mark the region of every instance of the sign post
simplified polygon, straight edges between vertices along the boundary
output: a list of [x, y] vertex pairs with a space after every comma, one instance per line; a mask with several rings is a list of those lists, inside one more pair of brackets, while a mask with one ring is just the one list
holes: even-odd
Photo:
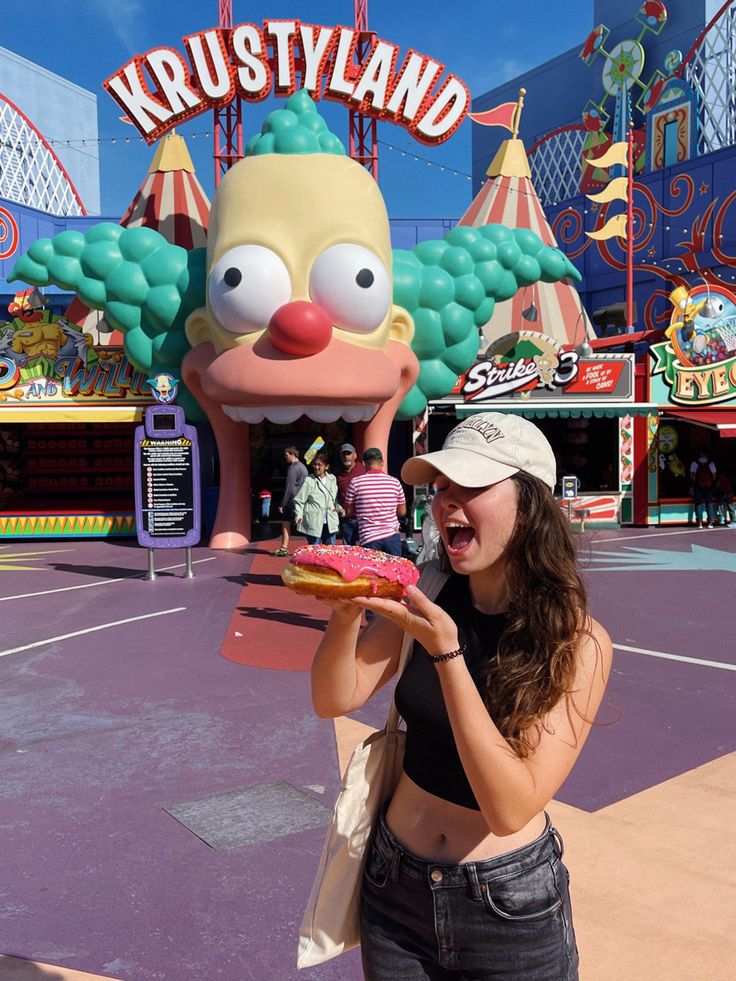
[[572, 522], [572, 509], [573, 501], [578, 497], [579, 482], [577, 476], [568, 475], [562, 477], [562, 498], [566, 501], [568, 520], [571, 525]]
[[186, 578], [194, 578], [190, 548], [199, 542], [201, 534], [201, 503], [198, 442], [196, 428], [186, 423], [183, 408], [172, 404], [161, 404], [147, 407], [143, 425], [136, 428], [134, 477], [137, 538], [140, 545], [148, 549], [148, 581], [156, 580], [153, 550], [157, 548], [186, 548]]

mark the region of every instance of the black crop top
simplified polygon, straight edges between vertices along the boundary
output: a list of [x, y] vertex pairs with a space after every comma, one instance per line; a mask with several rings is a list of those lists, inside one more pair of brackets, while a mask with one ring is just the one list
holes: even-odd
[[[409, 661], [396, 687], [395, 698], [397, 708], [406, 723], [407, 735], [403, 768], [408, 777], [425, 791], [450, 802], [476, 810], [480, 809], [466, 776], [458, 753], [445, 705], [437, 670], [429, 660], [423, 647], [416, 640]], [[464, 658], [476, 686], [483, 695], [485, 668], [490, 658], [495, 655], [500, 637], [507, 624], [507, 614], [482, 614], [473, 606], [467, 577], [452, 573], [435, 602], [450, 615], [458, 626], [460, 643], [466, 646]]]

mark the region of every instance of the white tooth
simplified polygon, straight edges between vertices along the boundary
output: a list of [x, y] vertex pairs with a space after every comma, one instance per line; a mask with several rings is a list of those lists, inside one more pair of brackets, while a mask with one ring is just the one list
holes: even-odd
[[231, 406], [223, 405], [223, 410], [232, 420], [255, 424], [261, 422], [265, 415], [265, 411], [260, 407], [251, 407]]
[[308, 417], [317, 422], [324, 423], [330, 423], [336, 421], [340, 416], [343, 407], [336, 405], [317, 405], [308, 407], [306, 413]]
[[305, 413], [304, 408], [299, 406], [269, 406], [262, 409], [266, 416], [271, 422], [282, 425], [291, 423]]
[[342, 418], [349, 423], [354, 423], [359, 421], [363, 421], [365, 414], [366, 407], [362, 405], [353, 405], [351, 406], [347, 406], [342, 409]]
[[365, 412], [363, 416], [363, 421], [369, 421], [377, 413], [378, 409], [378, 404], [374, 404], [367, 407]]
[[240, 421], [239, 412], [238, 408], [231, 406], [222, 404], [222, 408], [225, 414], [232, 419], [236, 421]]

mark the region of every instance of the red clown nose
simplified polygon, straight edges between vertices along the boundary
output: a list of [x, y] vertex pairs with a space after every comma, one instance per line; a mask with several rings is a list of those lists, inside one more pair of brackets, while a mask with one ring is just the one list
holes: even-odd
[[332, 337], [332, 327], [330, 318], [320, 306], [307, 301], [295, 301], [282, 306], [273, 315], [269, 324], [269, 336], [274, 346], [283, 353], [303, 357], [319, 353], [327, 347]]

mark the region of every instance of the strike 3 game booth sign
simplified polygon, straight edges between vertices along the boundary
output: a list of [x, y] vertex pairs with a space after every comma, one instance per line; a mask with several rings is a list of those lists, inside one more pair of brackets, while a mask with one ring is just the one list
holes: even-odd
[[600, 527], [613, 527], [634, 521], [634, 419], [657, 411], [654, 405], [635, 401], [635, 356], [631, 354], [605, 354], [582, 356], [537, 331], [520, 330], [505, 335], [490, 343], [486, 353], [461, 377], [450, 396], [431, 402], [427, 428], [429, 451], [437, 450], [456, 421], [482, 411], [499, 411], [524, 415], [536, 424], [548, 438], [556, 455], [558, 471], [557, 493], [566, 512], [584, 524]]
[[8, 308], [14, 319], [0, 326], [0, 538], [103, 537], [134, 534], [133, 476], [131, 464], [134, 426], [153, 397], [144, 373], [134, 368], [121, 347], [93, 347], [91, 336], [43, 308], [45, 301], [37, 291], [23, 291]]
[[714, 463], [718, 474], [727, 477], [733, 486], [736, 476], [736, 292], [724, 285], [713, 281], [690, 288], [678, 287], [669, 295], [673, 306], [670, 323], [665, 332], [665, 340], [651, 346], [649, 370], [649, 397], [659, 408], [659, 416], [651, 417], [648, 433], [648, 524], [678, 524], [694, 521], [690, 471], [692, 463], [703, 453]]
[[183, 409], [175, 404], [148, 406], [143, 425], [135, 429], [135, 501], [138, 544], [148, 549], [148, 580], [155, 580], [154, 548], [186, 548], [186, 578], [194, 578], [190, 549], [199, 542], [201, 535], [201, 503], [197, 433], [194, 426], [186, 424]]

